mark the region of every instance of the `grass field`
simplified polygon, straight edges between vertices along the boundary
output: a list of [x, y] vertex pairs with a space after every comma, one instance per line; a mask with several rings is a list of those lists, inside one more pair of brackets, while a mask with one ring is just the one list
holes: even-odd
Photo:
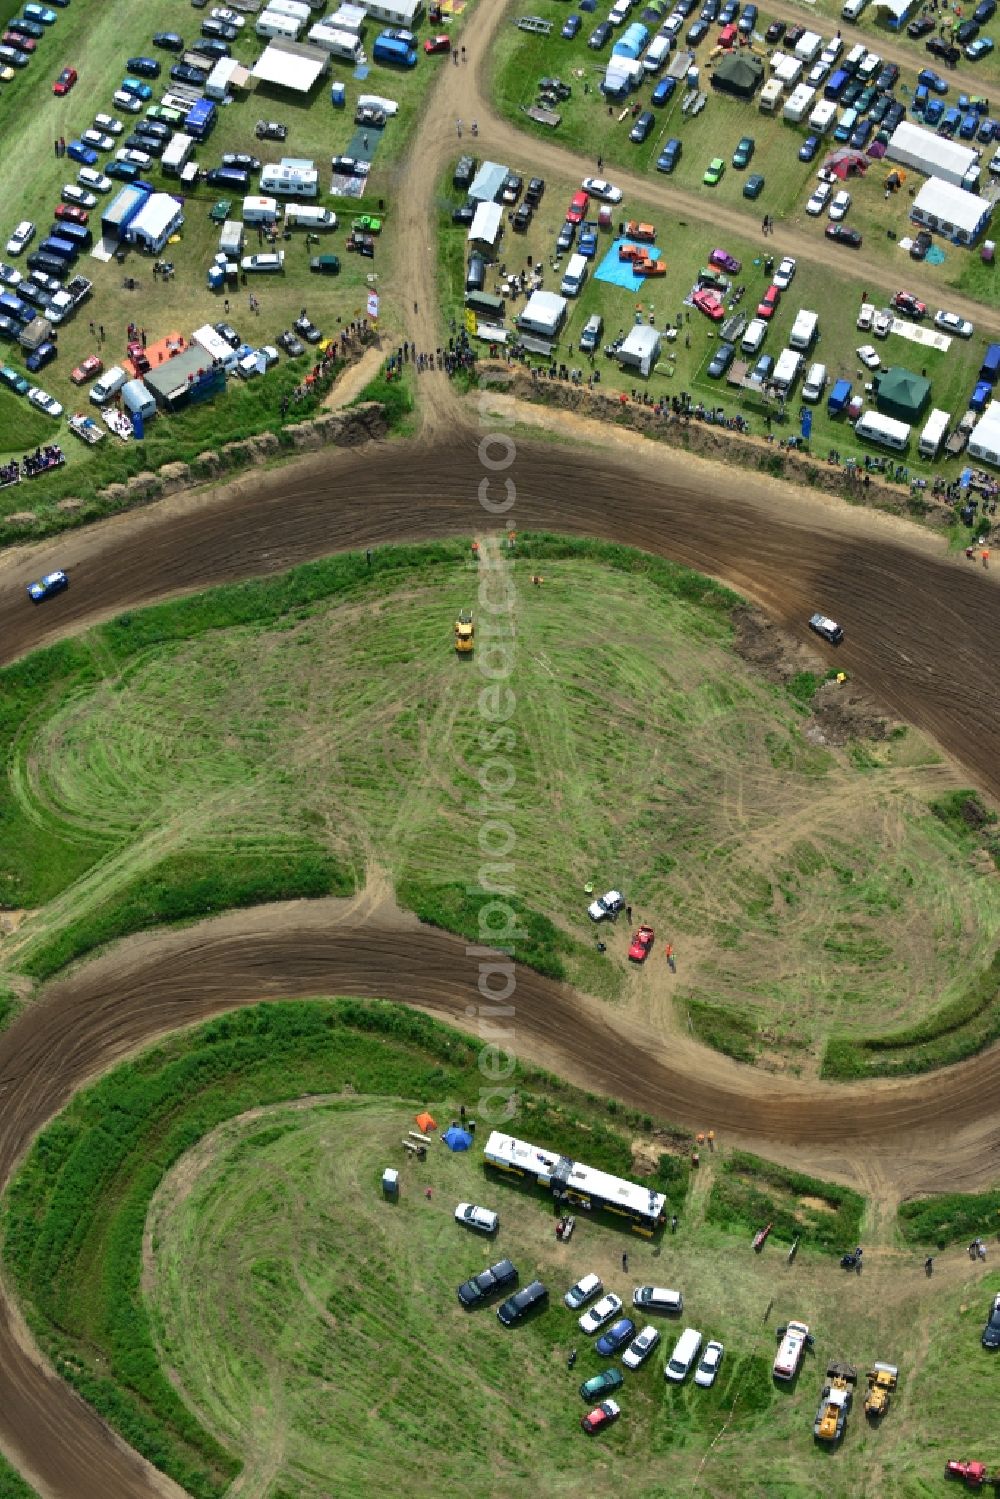
[[[605, 321], [601, 347], [634, 322], [654, 316], [657, 328], [684, 325], [674, 340], [663, 343], [660, 360], [648, 380], [639, 382], [654, 400], [678, 395], [683, 389], [711, 406], [722, 404], [728, 412], [743, 411], [755, 433], [764, 432], [767, 409], [760, 397], [708, 376], [707, 368], [718, 345], [718, 326], [682, 303], [718, 242], [744, 263], [735, 281], [748, 287], [739, 309], [752, 316], [770, 281], [764, 256], [781, 259], [781, 231], [764, 240], [748, 221], [746, 238], [738, 239], [695, 222], [672, 219], [642, 203], [628, 201], [619, 212], [623, 218], [651, 222], [659, 229], [657, 244], [668, 273], [637, 294], [597, 279], [594, 273], [610, 247], [612, 233], [601, 233], [597, 255], [581, 295], [570, 302], [556, 357], [572, 367], [597, 368], [604, 387], [631, 389], [639, 378], [600, 352], [592, 361], [579, 352], [579, 338], [588, 317], [597, 312]], [[887, 305], [896, 287], [888, 278], [880, 287], [850, 281], [850, 253], [846, 251], [842, 277], [833, 276], [826, 267], [802, 260], [773, 318], [761, 352], [776, 357], [786, 343], [797, 311], [805, 306], [819, 313], [819, 335], [807, 358], [827, 365], [828, 389], [837, 378], [849, 378], [859, 392], [870, 378], [857, 359], [855, 348], [872, 337], [857, 330], [856, 319], [863, 291], [880, 306]], [[924, 348], [895, 334], [878, 341], [883, 367], [899, 364], [916, 372], [925, 370], [932, 383], [931, 405], [961, 412], [976, 379], [986, 341], [978, 335], [970, 340], [953, 339], [946, 353]], [[546, 288], [558, 291], [564, 259], [554, 257], [554, 243], [577, 182], [548, 180], [542, 204], [526, 235], [507, 233], [500, 258], [509, 271], [524, 271], [528, 257], [543, 268]], [[461, 196], [443, 185], [439, 226], [439, 256], [442, 305], [450, 319], [462, 318], [467, 229], [451, 222], [451, 210]], [[812, 451], [825, 458], [830, 448], [860, 459], [866, 450], [847, 421], [829, 417], [824, 400], [813, 406]], [[918, 458], [916, 439], [925, 417], [916, 424], [905, 460], [912, 472], [958, 474], [964, 460], [939, 458], [930, 463]], [[800, 404], [795, 389], [782, 418], [776, 405], [771, 407], [774, 434], [797, 432]], [[532, 171], [530, 145], [526, 145], [522, 159], [511, 165], [527, 175]], [[524, 304], [507, 301], [507, 326]], [[486, 278], [488, 292], [500, 283], [496, 272]]]
[[[803, 212], [825, 152], [809, 164], [798, 161], [797, 151], [810, 130], [806, 120], [797, 125], [760, 111], [755, 100], [746, 103], [715, 92], [708, 84], [716, 27], [694, 52], [709, 103], [694, 119], [682, 113], [683, 89], [677, 89], [667, 105], [654, 110], [656, 125], [644, 144], [637, 146], [629, 141], [633, 106], [649, 107], [655, 77], [612, 108], [598, 89], [612, 45], [597, 53], [587, 47], [587, 38], [598, 17], [584, 17], [585, 24], [575, 41], [564, 41], [559, 34], [567, 9], [556, 0], [543, 0], [536, 13], [556, 23], [549, 37], [530, 35], [511, 27], [500, 34], [494, 57], [493, 93], [499, 108], [521, 130], [544, 139], [552, 136], [550, 129], [529, 119], [522, 110], [533, 102], [539, 78], [554, 75], [573, 85], [573, 97], [559, 108], [564, 119], [555, 134], [581, 153], [581, 172], [593, 171], [599, 154], [612, 178], [615, 164], [700, 193], [708, 213], [714, 201], [746, 212], [748, 234], [757, 235], [761, 218], [767, 212], [780, 224], [786, 223], [821, 240], [827, 215], [812, 218]], [[910, 234], [908, 187], [924, 180], [912, 173], [905, 189], [886, 202], [882, 184], [888, 168], [875, 161], [865, 179], [849, 183], [853, 201], [846, 222], [864, 233], [866, 252], [883, 261], [886, 275], [904, 286], [911, 262], [886, 231], [898, 239]], [[996, 267], [983, 266], [977, 255], [946, 245], [943, 264], [921, 270], [940, 279], [942, 300], [953, 285], [990, 303], [996, 296]], [[682, 156], [673, 174], [661, 179], [654, 166], [666, 140], [675, 135], [682, 140]], [[730, 159], [739, 138], [749, 134], [757, 144], [749, 170], [734, 170]], [[924, 63], [915, 47], [913, 73], [905, 71], [895, 94], [904, 104]], [[704, 170], [715, 155], [726, 159], [726, 173], [715, 188], [702, 185]], [[743, 183], [751, 171], [765, 175], [762, 196], [751, 202], [742, 196]], [[843, 249], [845, 278], [851, 275], [851, 251]], [[770, 18], [764, 8], [758, 28], [762, 33]], [[760, 44], [756, 50], [765, 60], [773, 50]], [[836, 149], [831, 136], [827, 149]]]
[[[877, 1243], [864, 1220], [865, 1274], [847, 1277], [814, 1243], [810, 1228], [852, 1194], [726, 1151], [708, 1156], [678, 1206], [679, 1231], [648, 1243], [583, 1213], [568, 1245], [554, 1241], [552, 1204], [538, 1189], [494, 1178], [474, 1151], [454, 1156], [434, 1143], [424, 1164], [401, 1160], [399, 1140], [424, 1105], [443, 1123], [477, 1097], [476, 1045], [417, 1015], [388, 1006], [319, 1002], [244, 1010], [165, 1043], [82, 1094], [38, 1142], [7, 1200], [5, 1257], [39, 1336], [68, 1379], [200, 1499], [220, 1494], [234, 1471], [225, 1448], [244, 1460], [239, 1492], [274, 1499], [310, 1499], [400, 1488], [415, 1495], [618, 1494], [625, 1462], [643, 1499], [668, 1499], [695, 1486], [712, 1495], [924, 1497], [937, 1492], [945, 1455], [986, 1450], [1000, 1366], [977, 1346], [989, 1298], [1000, 1281], [956, 1250], [926, 1279], [919, 1249], [897, 1247], [890, 1222]], [[680, 1326], [665, 1318], [661, 1346], [642, 1372], [626, 1375], [620, 1423], [595, 1442], [580, 1434], [578, 1382], [605, 1366], [560, 1301], [565, 1288], [593, 1270], [628, 1303], [634, 1284], [674, 1285], [685, 1295], [684, 1322], [726, 1342], [724, 1368], [713, 1390], [666, 1387], [661, 1367]], [[518, 1132], [612, 1171], [642, 1176], [657, 1122], [605, 1120], [599, 1101], [519, 1069]], [[901, 1388], [881, 1428], [868, 1428], [858, 1405], [835, 1455], [814, 1446], [810, 1426], [828, 1358], [891, 1359], [901, 1367]], [[456, 1303], [455, 1285], [503, 1255], [551, 1288], [550, 1308], [514, 1332], [501, 1330], [489, 1307], [466, 1315]], [[752, 1254], [742, 1204], [727, 1205], [727, 1181], [755, 1181], [766, 1213], [782, 1197], [790, 1214], [759, 1257]], [[797, 1381], [780, 1389], [769, 1379], [777, 1326], [794, 1316], [808, 1322], [817, 1342]], [[469, 1235], [451, 1220], [458, 1199], [495, 1206], [502, 1220], [495, 1242]], [[385, 1164], [403, 1167], [400, 1203], [383, 1202], [378, 1183]], [[787, 1265], [782, 1228], [805, 1234], [794, 1265]], [[837, 1227], [854, 1242], [860, 1198]]]
[[[617, 547], [522, 538], [518, 564], [514, 827], [517, 838], [517, 898], [529, 935], [518, 956], [628, 1010], [658, 1030], [678, 1024], [745, 1060], [812, 1071], [833, 1034], [860, 1043], [874, 1031], [934, 1024], [939, 1011], [964, 1002], [991, 960], [1000, 927], [995, 881], [975, 863], [966, 840], [928, 810], [921, 778], [936, 758], [913, 732], [870, 747], [818, 748], [803, 735], [809, 705], [761, 680], [732, 649], [728, 594], [695, 575]], [[480, 724], [468, 666], [451, 649], [451, 620], [475, 598], [476, 581], [458, 544], [377, 553], [377, 568], [351, 556], [123, 618], [4, 672], [6, 778], [0, 802], [0, 870], [6, 903], [32, 912], [3, 947], [3, 968], [43, 978], [98, 943], [141, 926], [280, 895], [351, 890], [373, 862], [387, 872], [403, 902], [437, 925], [476, 934], [478, 906], [464, 895], [478, 865], [477, 824], [462, 809], [477, 792]], [[612, 930], [604, 957], [595, 950], [583, 886], [624, 887], [636, 913], [676, 946], [681, 972], [675, 981], [656, 958], [639, 972], [625, 961], [628, 933]], [[545, 588], [522, 587], [535, 566], [545, 565]]]
[[[145, 326], [151, 343], [175, 329], [187, 334], [200, 324], [226, 318], [249, 343], [271, 343], [305, 307], [327, 335], [364, 314], [369, 290], [381, 294], [380, 323], [391, 335], [396, 314], [392, 286], [379, 278], [392, 228], [393, 186], [428, 87], [447, 58], [422, 58], [412, 73], [373, 64], [364, 82], [339, 63], [306, 99], [265, 88], [251, 92], [219, 111], [219, 124], [196, 158], [203, 167], [217, 166], [224, 151], [250, 151], [266, 162], [287, 155], [314, 159], [321, 170], [320, 202], [336, 208], [340, 223], [317, 247], [299, 230], [279, 244], [286, 256], [284, 275], [260, 277], [234, 291], [212, 292], [205, 275], [217, 248], [219, 228], [207, 215], [221, 193], [204, 183], [187, 195], [181, 242], [164, 251], [177, 270], [168, 283], [152, 276], [151, 259], [132, 251], [125, 266], [100, 263], [85, 252], [78, 269], [95, 283], [91, 297], [59, 329], [59, 358], [40, 373], [40, 383], [70, 411], [90, 408], [86, 392], [69, 383], [70, 370], [87, 354], [99, 352], [107, 367], [124, 356], [128, 321]], [[3, 242], [20, 218], [35, 220], [42, 237], [65, 181], [75, 181], [76, 164], [54, 156], [53, 139], [62, 134], [67, 140], [89, 127], [96, 111], [115, 112], [111, 100], [130, 55], [153, 51], [149, 40], [156, 29], [176, 29], [193, 42], [203, 16], [174, 0], [158, 0], [124, 11], [76, 0], [46, 32], [29, 67], [0, 89], [0, 135], [17, 133], [17, 150], [5, 152], [0, 167]], [[174, 457], [194, 456], [205, 445], [204, 430], [219, 432], [218, 441], [278, 426], [280, 401], [312, 366], [308, 352], [255, 382], [230, 381], [226, 394], [205, 411], [155, 419], [145, 442], [123, 449], [111, 437], [93, 451], [15, 397], [25, 424], [41, 424], [41, 437], [65, 436], [66, 470], [44, 483], [46, 495], [89, 495], [97, 485]], [[346, 152], [354, 132], [354, 107], [360, 92], [389, 93], [401, 105], [377, 152], [366, 198], [358, 202], [330, 197], [329, 157]], [[362, 209], [385, 212], [387, 226], [374, 261], [344, 251], [352, 216]], [[254, 124], [262, 116], [283, 120], [290, 129], [285, 144], [255, 141]], [[232, 51], [250, 65], [264, 48], [250, 17]], [[321, 251], [340, 254], [340, 276], [322, 277], [309, 274], [308, 259]], [[64, 100], [53, 97], [50, 84], [65, 64], [79, 67], [81, 80]], [[0, 422], [0, 455], [23, 452], [20, 422]], [[0, 514], [26, 507], [24, 485], [0, 498]], [[332, 109], [328, 86], [335, 77], [347, 85], [347, 108]], [[152, 86], [157, 100], [167, 88], [173, 55], [162, 51], [163, 75]], [[178, 179], [163, 177], [155, 160], [145, 179], [176, 193]], [[23, 370], [21, 350], [0, 344], [0, 359]], [[251, 290], [262, 304], [259, 316], [250, 314], [248, 300]], [[246, 253], [258, 250], [257, 236], [248, 228]], [[230, 193], [234, 217], [240, 217], [241, 193]], [[89, 331], [91, 322], [106, 330], [103, 345]], [[99, 228], [99, 214], [109, 195], [91, 213], [91, 226]], [[369, 52], [377, 27], [370, 23], [366, 40]], [[136, 290], [122, 288], [125, 275], [136, 280]], [[127, 131], [139, 116], [121, 115]], [[20, 129], [17, 122], [31, 116], [31, 129]]]

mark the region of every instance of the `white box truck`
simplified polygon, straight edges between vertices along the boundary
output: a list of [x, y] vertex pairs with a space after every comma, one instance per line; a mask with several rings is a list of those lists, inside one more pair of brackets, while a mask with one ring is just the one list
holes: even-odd
[[231, 259], [237, 258], [242, 252], [244, 236], [244, 224], [238, 220], [225, 220], [219, 238], [219, 251]]
[[805, 351], [810, 348], [816, 336], [818, 325], [818, 313], [805, 309], [801, 309], [796, 316], [790, 333], [789, 340], [790, 347], [795, 350]]
[[921, 457], [932, 459], [936, 457], [947, 433], [950, 421], [950, 413], [940, 409], [933, 409], [920, 435], [918, 442], [918, 450]]
[[285, 208], [284, 215], [286, 228], [304, 228], [311, 231], [336, 229], [338, 221], [335, 211], [314, 205], [288, 204]]

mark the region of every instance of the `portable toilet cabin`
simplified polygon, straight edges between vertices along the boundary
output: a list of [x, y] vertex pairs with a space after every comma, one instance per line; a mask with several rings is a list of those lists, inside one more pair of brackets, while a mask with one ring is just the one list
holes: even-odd
[[344, 109], [346, 102], [346, 88], [343, 82], [338, 81], [331, 84], [331, 104], [336, 108]]
[[384, 1197], [391, 1200], [399, 1199], [399, 1171], [393, 1168], [386, 1168], [382, 1175], [382, 1188]]

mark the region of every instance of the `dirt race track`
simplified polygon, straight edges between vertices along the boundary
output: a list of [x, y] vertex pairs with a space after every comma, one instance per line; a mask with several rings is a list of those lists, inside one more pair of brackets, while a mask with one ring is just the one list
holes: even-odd
[[[991, 576], [946, 553], [941, 542], [899, 522], [745, 474], [732, 495], [733, 472], [650, 443], [594, 450], [521, 439], [510, 475], [517, 486], [515, 506], [504, 523], [623, 539], [727, 579], [793, 629], [816, 604], [841, 618], [848, 635], [839, 661], [892, 710], [932, 734], [986, 790], [1000, 795], [1000, 670], [996, 658], [996, 590]], [[178, 498], [0, 559], [0, 652], [5, 661], [118, 610], [228, 579], [272, 572], [337, 549], [480, 530], [478, 434], [458, 425], [447, 447], [408, 443], [346, 454], [325, 454], [232, 484], [224, 492]], [[89, 964], [50, 989], [0, 1041], [0, 1183], [5, 1182], [33, 1135], [82, 1083], [155, 1035], [237, 1004], [316, 992], [364, 994], [405, 1000], [466, 1026], [465, 1007], [475, 999], [475, 969], [459, 941], [398, 921], [334, 913], [303, 904], [231, 916], [206, 927], [141, 939]], [[1000, 1118], [988, 1114], [1000, 1082], [1000, 1048], [933, 1077], [855, 1088], [807, 1087], [753, 1073], [691, 1044], [660, 1053], [641, 1036], [627, 1034], [581, 996], [522, 971], [517, 990], [516, 1044], [520, 1054], [669, 1119], [705, 1126], [894, 1198], [914, 1190], [980, 1185], [994, 1175]], [[81, 1499], [130, 1499], [179, 1491], [134, 1456], [32, 1355], [8, 1300], [0, 1302], [0, 1441], [44, 1495]], [[23, 580], [56, 563], [71, 570], [72, 589], [39, 611], [25, 606]]]

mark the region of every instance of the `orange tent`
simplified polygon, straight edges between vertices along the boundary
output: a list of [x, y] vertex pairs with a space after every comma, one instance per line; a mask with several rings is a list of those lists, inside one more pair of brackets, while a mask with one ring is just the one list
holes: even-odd
[[422, 1133], [426, 1133], [437, 1128], [436, 1122], [428, 1112], [424, 1111], [416, 1116], [416, 1122]]

